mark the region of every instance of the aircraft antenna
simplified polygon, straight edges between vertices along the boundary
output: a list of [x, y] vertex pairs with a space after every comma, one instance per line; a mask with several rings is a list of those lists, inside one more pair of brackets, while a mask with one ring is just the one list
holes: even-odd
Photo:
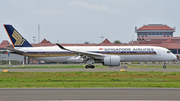
[[38, 43], [40, 43], [40, 24], [38, 24]]
[[59, 43], [59, 39], [58, 32], [57, 30], [57, 43]]
[[103, 37], [104, 39], [103, 33], [103, 29], [101, 24], [101, 30], [102, 34], [101, 39], [102, 37], [102, 43], [103, 41]]
[[35, 48], [36, 40], [36, 36], [33, 36], [34, 46]]
[[134, 44], [134, 33], [133, 35], [132, 44]]
[[133, 35], [133, 42], [134, 40], [134, 33]]

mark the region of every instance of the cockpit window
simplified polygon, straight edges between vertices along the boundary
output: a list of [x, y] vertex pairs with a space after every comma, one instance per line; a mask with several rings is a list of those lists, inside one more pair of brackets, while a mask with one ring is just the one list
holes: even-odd
[[167, 53], [170, 53], [170, 51], [167, 51]]

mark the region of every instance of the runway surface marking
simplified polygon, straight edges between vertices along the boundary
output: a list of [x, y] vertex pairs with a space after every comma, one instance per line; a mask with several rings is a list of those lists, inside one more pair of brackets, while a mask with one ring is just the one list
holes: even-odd
[[[10, 73], [11, 72], [59, 72], [63, 71], [61, 72], [66, 71], [71, 71], [69, 72], [74, 71], [79, 71], [94, 72], [109, 71], [121, 71], [122, 69], [117, 68], [103, 69], [91, 69], [77, 68], [71, 68], [73, 69], [65, 68], [59, 68], [61, 69], [57, 68], [59, 69], [55, 68], [57, 69], [51, 68], [53, 69], [8, 69]], [[123, 69], [123, 71], [166, 71], [164, 72], [169, 71], [171, 72], [180, 71], [180, 69]], [[0, 69], [0, 72], [2, 72], [7, 69]]]

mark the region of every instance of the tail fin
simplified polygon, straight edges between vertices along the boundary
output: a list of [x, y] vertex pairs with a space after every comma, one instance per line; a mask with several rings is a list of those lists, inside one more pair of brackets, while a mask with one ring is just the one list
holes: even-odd
[[32, 46], [26, 39], [22, 37], [16, 29], [13, 29], [15, 28], [11, 25], [8, 25], [4, 24], [4, 27], [12, 43], [13, 47], [32, 47]]

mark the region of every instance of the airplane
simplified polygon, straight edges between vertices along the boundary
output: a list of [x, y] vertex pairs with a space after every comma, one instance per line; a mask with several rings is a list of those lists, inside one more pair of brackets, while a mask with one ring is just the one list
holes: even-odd
[[88, 64], [85, 67], [86, 69], [91, 68], [95, 68], [94, 63], [101, 63], [105, 66], [109, 66], [111, 67], [120, 65], [120, 62], [130, 62], [134, 61], [143, 62], [164, 62], [164, 66], [163, 67], [165, 70], [166, 66], [165, 62], [170, 61], [172, 61], [177, 60], [175, 55], [170, 51], [167, 49], [162, 47], [150, 46], [63, 46], [57, 43], [55, 44], [58, 44], [54, 46], [38, 47], [34, 47], [22, 36], [20, 34], [13, 26], [8, 24], [4, 24], [4, 27], [12, 43], [13, 47], [14, 48], [8, 48], [9, 51], [14, 53], [36, 59], [54, 62], [65, 62], [80, 63], [84, 63]]

